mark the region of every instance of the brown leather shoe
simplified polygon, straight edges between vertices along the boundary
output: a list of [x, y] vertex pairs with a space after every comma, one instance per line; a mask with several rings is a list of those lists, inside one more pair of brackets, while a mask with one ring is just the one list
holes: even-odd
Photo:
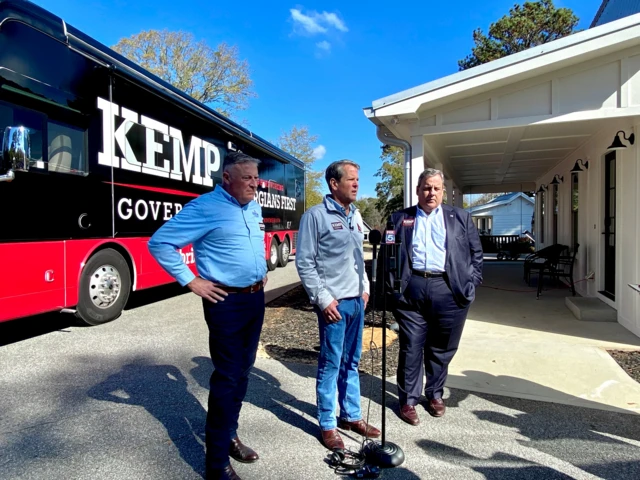
[[429, 399], [427, 406], [427, 410], [430, 415], [434, 417], [440, 417], [444, 416], [446, 409], [445, 402], [440, 398], [435, 399]]
[[241, 480], [234, 470], [231, 465], [227, 465], [226, 467], [222, 468], [206, 468], [206, 480]]
[[400, 418], [410, 425], [415, 426], [419, 425], [420, 421], [414, 405], [402, 405], [400, 409]]
[[234, 437], [231, 441], [229, 449], [229, 455], [236, 460], [243, 463], [252, 463], [258, 460], [259, 458], [258, 454], [252, 449], [243, 444], [238, 437]]
[[378, 438], [381, 433], [378, 429], [368, 424], [362, 419], [356, 421], [350, 422], [344, 419], [340, 419], [338, 423], [338, 427], [344, 430], [351, 430], [359, 434], [368, 438]]
[[336, 428], [331, 430], [322, 430], [322, 442], [325, 447], [332, 451], [338, 449], [344, 449], [344, 444], [342, 439]]

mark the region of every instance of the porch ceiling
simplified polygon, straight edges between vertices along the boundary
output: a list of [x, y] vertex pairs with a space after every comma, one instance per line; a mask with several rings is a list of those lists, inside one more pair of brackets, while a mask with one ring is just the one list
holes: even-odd
[[554, 124], [533, 125], [522, 127], [505, 128], [425, 135], [424, 139], [431, 151], [431, 155], [439, 160], [445, 167], [448, 173], [457, 180], [464, 191], [479, 190], [490, 185], [496, 186], [522, 184], [528, 189], [538, 179], [578, 148], [606, 124], [604, 120], [589, 121]]

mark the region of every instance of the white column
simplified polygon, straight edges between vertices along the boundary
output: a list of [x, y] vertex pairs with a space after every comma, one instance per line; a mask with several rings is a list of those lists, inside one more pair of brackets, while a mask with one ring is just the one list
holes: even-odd
[[453, 205], [453, 195], [454, 185], [452, 180], [450, 179], [445, 179], [445, 189], [447, 193], [447, 202], [445, 202], [449, 205]]
[[463, 191], [454, 185], [454, 190], [453, 188], [454, 194], [454, 202], [453, 206], [461, 208], [463, 208]]
[[416, 191], [419, 176], [425, 168], [424, 145], [423, 135], [419, 135], [417, 136], [412, 136], [411, 138], [412, 156], [410, 177], [411, 175], [410, 196], [409, 195], [410, 200], [409, 205], [405, 205], [405, 208], [417, 204], [418, 201]]

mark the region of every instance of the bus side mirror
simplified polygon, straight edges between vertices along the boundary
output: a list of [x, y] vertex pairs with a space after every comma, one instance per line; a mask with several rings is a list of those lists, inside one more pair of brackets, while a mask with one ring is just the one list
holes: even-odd
[[22, 126], [14, 127], [5, 127], [2, 142], [2, 157], [0, 163], [0, 182], [5, 181], [10, 182], [15, 178], [14, 171], [28, 171], [31, 163], [31, 146], [29, 132], [27, 128]]

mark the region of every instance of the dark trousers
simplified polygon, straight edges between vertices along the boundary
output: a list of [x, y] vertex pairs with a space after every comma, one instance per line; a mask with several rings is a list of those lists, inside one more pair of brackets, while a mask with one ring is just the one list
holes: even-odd
[[231, 439], [237, 435], [238, 421], [242, 403], [247, 391], [249, 373], [255, 361], [265, 311], [264, 290], [253, 293], [231, 293], [221, 302], [214, 304], [208, 301], [203, 301], [205, 319], [209, 329], [209, 345], [214, 371], [210, 379], [210, 386], [206, 424], [206, 460], [208, 468], [220, 468], [230, 464], [228, 454]]
[[397, 377], [398, 392], [400, 404], [417, 405], [422, 394], [423, 376], [426, 369], [427, 381], [424, 392], [427, 399], [442, 398], [450, 361], [457, 351], [469, 307], [461, 308], [456, 304], [452, 293], [444, 278], [440, 277], [425, 278], [413, 275], [404, 293], [407, 303], [400, 302], [397, 306], [400, 348]]

